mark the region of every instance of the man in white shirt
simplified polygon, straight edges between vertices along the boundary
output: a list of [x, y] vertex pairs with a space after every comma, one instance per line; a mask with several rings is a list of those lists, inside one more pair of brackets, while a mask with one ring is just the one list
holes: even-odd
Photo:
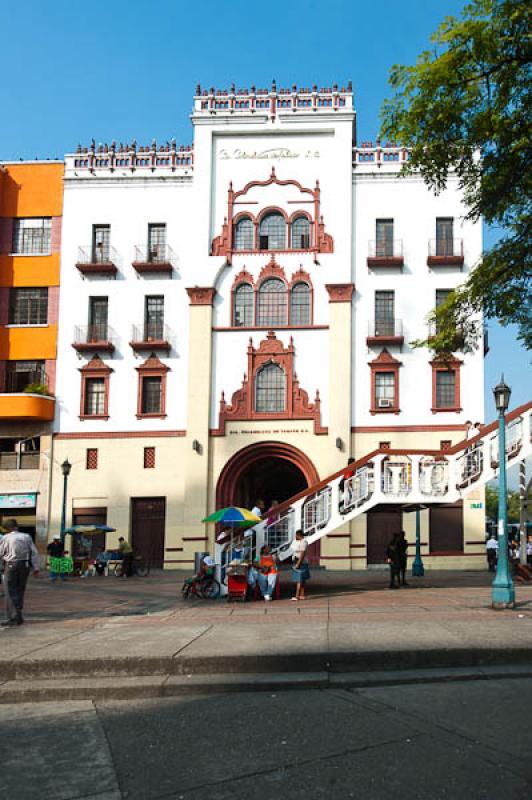
[[2, 626], [15, 626], [23, 624], [24, 620], [22, 614], [26, 584], [29, 574], [32, 569], [35, 575], [39, 573], [39, 554], [30, 536], [19, 531], [16, 520], [10, 519], [4, 523], [6, 534], [0, 542], [0, 559], [5, 561], [5, 576], [6, 608], [7, 620], [1, 623]]
[[495, 572], [497, 562], [498, 552], [498, 542], [496, 536], [490, 536], [486, 543], [486, 550], [489, 570], [492, 572]]

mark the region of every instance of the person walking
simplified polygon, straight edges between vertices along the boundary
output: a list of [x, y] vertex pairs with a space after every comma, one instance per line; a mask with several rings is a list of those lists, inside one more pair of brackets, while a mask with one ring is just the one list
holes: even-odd
[[388, 563], [390, 567], [390, 582], [389, 589], [400, 589], [401, 554], [400, 533], [396, 531], [388, 545], [386, 553]]
[[486, 553], [488, 565], [489, 572], [495, 572], [496, 568], [497, 561], [498, 555], [498, 542], [496, 536], [491, 536], [486, 543]]
[[57, 574], [59, 574], [62, 582], [64, 582], [66, 576], [63, 571], [56, 572], [54, 568], [57, 564], [57, 560], [64, 558], [64, 547], [59, 533], [56, 533], [53, 538], [53, 541], [48, 544], [47, 548], [47, 552], [50, 559], [50, 576], [51, 582], [55, 582], [57, 579]]
[[292, 579], [296, 586], [295, 596], [291, 598], [294, 601], [305, 600], [305, 583], [310, 577], [310, 572], [307, 560], [308, 541], [305, 538], [302, 530], [297, 530], [295, 534], [295, 539], [292, 544]]
[[17, 523], [15, 519], [9, 519], [4, 524], [6, 534], [0, 543], [0, 559], [5, 561], [6, 620], [1, 625], [10, 627], [23, 624], [24, 620], [22, 614], [24, 602], [24, 597], [27, 579], [32, 568], [34, 575], [38, 575], [39, 569], [39, 554], [30, 535], [19, 532]]
[[401, 531], [399, 538], [400, 558], [400, 583], [404, 586], [408, 586], [406, 579], [406, 575], [408, 556], [408, 542], [406, 538], [405, 531]]
[[123, 565], [123, 575], [127, 578], [132, 577], [133, 565], [133, 551], [131, 545], [123, 537], [119, 537], [119, 551], [122, 557]]

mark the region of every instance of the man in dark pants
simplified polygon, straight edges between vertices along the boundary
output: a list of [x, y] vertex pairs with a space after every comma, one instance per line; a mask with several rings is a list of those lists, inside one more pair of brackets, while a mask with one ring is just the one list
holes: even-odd
[[131, 545], [125, 541], [124, 537], [119, 537], [119, 550], [122, 556], [123, 564], [123, 575], [128, 578], [132, 576], [133, 564], [133, 553]]
[[406, 574], [408, 555], [408, 542], [404, 531], [401, 531], [399, 539], [400, 555], [400, 583], [404, 586], [408, 586], [405, 578]]
[[5, 567], [6, 608], [7, 619], [1, 626], [12, 626], [21, 625], [24, 621], [22, 614], [26, 584], [29, 573], [33, 569], [35, 576], [39, 572], [39, 554], [30, 536], [18, 531], [16, 520], [10, 519], [3, 524], [7, 532], [0, 543], [0, 560], [4, 559]]
[[386, 554], [388, 563], [390, 567], [390, 589], [400, 588], [401, 553], [400, 538], [400, 533], [393, 533], [392, 539], [388, 545]]

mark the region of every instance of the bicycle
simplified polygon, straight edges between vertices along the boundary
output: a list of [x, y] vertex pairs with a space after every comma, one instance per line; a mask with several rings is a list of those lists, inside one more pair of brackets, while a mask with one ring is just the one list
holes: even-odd
[[[141, 556], [134, 556], [132, 563], [132, 570], [131, 574], [140, 577], [146, 577], [150, 571], [150, 564]], [[123, 561], [116, 564], [114, 571], [114, 576], [118, 578], [124, 574], [123, 569]]]
[[192, 594], [201, 599], [210, 600], [216, 600], [220, 594], [221, 589], [220, 584], [217, 579], [212, 576], [207, 576], [201, 580], [193, 581], [189, 583], [185, 581], [182, 588], [182, 592], [184, 599], [188, 599]]

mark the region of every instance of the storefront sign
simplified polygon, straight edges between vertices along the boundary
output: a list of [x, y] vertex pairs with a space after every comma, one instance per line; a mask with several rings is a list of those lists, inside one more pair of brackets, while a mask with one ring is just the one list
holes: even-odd
[[298, 433], [296, 434], [308, 433], [308, 429], [300, 428], [281, 428], [277, 429], [271, 430], [266, 429], [256, 430], [249, 429], [231, 430], [229, 432], [230, 435], [236, 435], [241, 434], [245, 435], [284, 434], [291, 434]]
[[296, 152], [284, 147], [272, 148], [259, 151], [245, 151], [237, 148], [229, 151], [225, 149], [221, 149], [219, 153], [220, 160], [258, 160], [281, 159], [316, 158], [320, 158], [320, 152], [316, 150], [308, 150], [303, 153]]
[[483, 508], [483, 504], [480, 502], [478, 503], [471, 503], [470, 506], [471, 509], [481, 509]]
[[6, 494], [4, 495], [0, 495], [0, 508], [8, 509], [34, 508], [36, 505], [36, 494]]

